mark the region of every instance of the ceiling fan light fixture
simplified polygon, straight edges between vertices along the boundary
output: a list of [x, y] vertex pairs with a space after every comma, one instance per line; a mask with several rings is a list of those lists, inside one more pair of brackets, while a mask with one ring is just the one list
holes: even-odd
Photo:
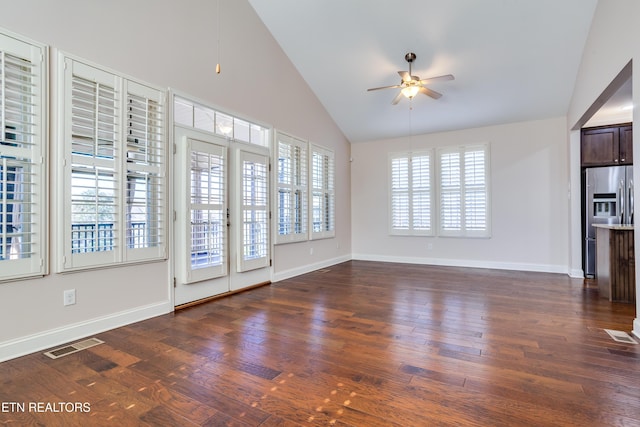
[[383, 89], [400, 89], [400, 91], [392, 101], [391, 104], [395, 105], [399, 103], [403, 96], [411, 100], [420, 92], [434, 99], [438, 99], [443, 95], [425, 86], [431, 83], [437, 81], [453, 80], [455, 78], [451, 74], [427, 78], [423, 80], [418, 76], [412, 75], [412, 63], [416, 58], [415, 53], [410, 52], [405, 55], [405, 59], [409, 64], [409, 71], [397, 71], [401, 79], [400, 83], [395, 85], [371, 88], [367, 91], [375, 91]]
[[417, 95], [419, 91], [419, 86], [415, 85], [405, 86], [401, 91], [402, 93], [405, 97], [410, 99]]

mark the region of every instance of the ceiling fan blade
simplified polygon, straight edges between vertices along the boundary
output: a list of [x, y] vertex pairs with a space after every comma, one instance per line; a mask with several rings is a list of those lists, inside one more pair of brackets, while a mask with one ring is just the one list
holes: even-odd
[[393, 100], [392, 103], [392, 105], [394, 105], [398, 104], [400, 100], [401, 100], [403, 95], [402, 92], [399, 92]]
[[411, 80], [411, 76], [409, 72], [405, 71], [398, 71], [398, 73], [401, 77], [404, 82], [407, 82]]
[[438, 81], [443, 81], [454, 80], [454, 76], [450, 74], [439, 76], [424, 79], [419, 82], [424, 85], [427, 84]]
[[433, 99], [437, 99], [441, 97], [443, 95], [431, 89], [424, 87], [420, 87], [419, 91], [424, 94], [433, 98]]
[[368, 91], [372, 91], [384, 89], [395, 88], [399, 88], [402, 86], [398, 85], [390, 85], [392, 86], [387, 86], [372, 88], [366, 90]]

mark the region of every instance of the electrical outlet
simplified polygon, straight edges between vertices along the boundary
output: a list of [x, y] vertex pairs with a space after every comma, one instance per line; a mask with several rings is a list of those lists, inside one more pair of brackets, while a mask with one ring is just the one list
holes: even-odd
[[427, 246], [427, 250], [433, 250], [433, 245], [432, 243], [428, 243]]
[[310, 255], [313, 255], [314, 251], [313, 247], [311, 247], [310, 250]]
[[74, 289], [69, 289], [71, 290], [66, 290], [63, 292], [63, 296], [64, 300], [63, 302], [65, 306], [72, 305], [76, 304], [76, 290]]

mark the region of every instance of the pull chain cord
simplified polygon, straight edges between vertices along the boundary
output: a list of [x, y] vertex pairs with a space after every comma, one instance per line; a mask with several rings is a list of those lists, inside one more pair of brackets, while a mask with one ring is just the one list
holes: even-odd
[[221, 70], [220, 61], [220, 0], [217, 0], [217, 59], [216, 70], [216, 74], [220, 74]]
[[412, 104], [413, 98], [410, 98], [409, 101], [409, 162], [411, 162], [413, 156], [412, 149], [412, 116], [413, 106]]

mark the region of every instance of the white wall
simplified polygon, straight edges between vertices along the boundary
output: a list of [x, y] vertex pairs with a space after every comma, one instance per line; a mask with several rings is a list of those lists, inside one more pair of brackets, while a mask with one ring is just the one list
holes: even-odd
[[[564, 117], [434, 134], [414, 136], [410, 138], [376, 141], [352, 145], [352, 208], [353, 258], [405, 262], [558, 272], [567, 272], [568, 258], [568, 217], [567, 194], [568, 179], [566, 139], [566, 121]], [[491, 184], [492, 235], [489, 239], [437, 237], [393, 236], [388, 235], [388, 200], [389, 194], [388, 153], [421, 148], [480, 143], [490, 143], [491, 157]]]
[[[633, 0], [599, 0], [584, 51], [582, 60], [577, 77], [573, 95], [568, 114], [568, 124], [571, 129], [593, 104], [599, 96], [630, 60], [634, 62], [632, 71], [633, 89], [633, 103], [635, 107], [633, 115], [634, 128], [633, 133], [635, 158], [634, 181], [640, 183], [640, 168], [637, 161], [640, 150], [640, 112], [640, 91], [636, 89], [640, 81], [640, 2]], [[575, 205], [579, 203], [579, 193], [572, 191], [572, 213], [571, 220], [573, 229], [580, 221], [580, 217], [576, 215]], [[640, 321], [637, 314], [640, 310], [640, 298], [637, 298], [636, 315], [633, 328], [635, 334], [640, 337]], [[640, 268], [636, 268], [636, 294], [640, 297]], [[572, 183], [579, 174], [579, 164], [572, 163]], [[572, 248], [581, 244], [575, 235], [571, 240]], [[640, 200], [640, 186], [635, 186], [635, 200]], [[572, 157], [576, 157], [575, 152], [579, 147], [575, 143], [571, 145]], [[640, 265], [640, 251], [636, 250], [636, 265]], [[640, 243], [640, 234], [636, 228], [635, 241]]]
[[[55, 67], [56, 49], [161, 87], [170, 87], [245, 118], [267, 124], [335, 150], [337, 183], [349, 183], [349, 144], [263, 25], [246, 0], [220, 1], [221, 75], [215, 75], [217, 26], [216, 2], [209, 0], [134, 0], [87, 1], [83, 0], [1, 0], [0, 27], [51, 46], [52, 71]], [[170, 261], [149, 264], [66, 274], [57, 273], [53, 249], [50, 275], [42, 278], [0, 284], [0, 360], [52, 346], [116, 326], [171, 311]], [[274, 272], [301, 272], [349, 258], [351, 252], [350, 205], [350, 185], [337, 185], [336, 200], [336, 239], [276, 247], [274, 257]], [[63, 289], [77, 289], [77, 305], [63, 308]], [[56, 207], [55, 160], [50, 160], [51, 207]], [[57, 147], [55, 118], [57, 113], [53, 110], [51, 148]], [[57, 248], [55, 232], [45, 238], [51, 249]], [[50, 228], [55, 229], [59, 220], [53, 211]], [[58, 105], [54, 96], [50, 105]]]

